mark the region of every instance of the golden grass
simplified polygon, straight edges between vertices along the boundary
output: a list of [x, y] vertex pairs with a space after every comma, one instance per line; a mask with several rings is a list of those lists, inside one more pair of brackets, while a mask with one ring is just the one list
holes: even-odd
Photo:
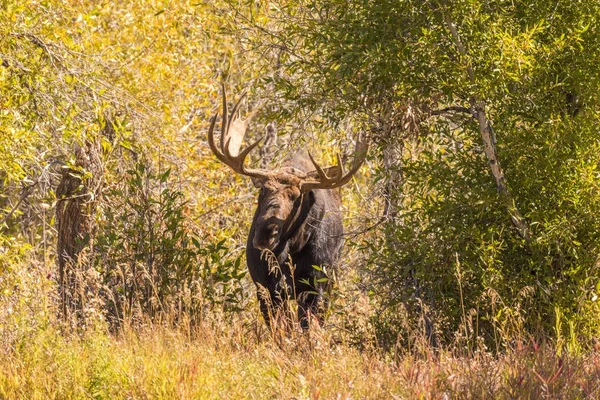
[[239, 321], [196, 328], [192, 334], [183, 330], [156, 326], [126, 330], [115, 337], [98, 328], [80, 334], [62, 333], [52, 323], [1, 345], [0, 394], [1, 398], [58, 399], [69, 398], [136, 399], [365, 399], [392, 398], [405, 399], [456, 398], [597, 398], [600, 394], [600, 354], [594, 353], [584, 356], [557, 355], [550, 346], [522, 345], [496, 357], [484, 352], [470, 357], [460, 356], [449, 350], [435, 352], [430, 349], [421, 349], [419, 355], [408, 354], [397, 356], [377, 350], [362, 351], [346, 345], [334, 344], [330, 332], [317, 330], [308, 334], [295, 333], [285, 337], [273, 337]]
[[[573, 354], [549, 342], [541, 345], [516, 339], [526, 334], [503, 338], [506, 350], [497, 354], [464, 345], [463, 341], [444, 349], [432, 349], [425, 338], [414, 332], [410, 335], [411, 348], [382, 349], [376, 345], [374, 329], [368, 323], [368, 309], [358, 298], [348, 297], [335, 304], [326, 329], [316, 326], [306, 333], [296, 330], [268, 332], [254, 303], [247, 312], [231, 313], [207, 310], [203, 315], [201, 325], [191, 328], [186, 323], [147, 323], [141, 326], [124, 326], [118, 334], [110, 334], [98, 313], [90, 313], [84, 329], [80, 322], [74, 330], [55, 319], [56, 288], [48, 281], [38, 282], [36, 273], [21, 267], [18, 272], [21, 285], [13, 294], [0, 296], [4, 305], [0, 314], [0, 398], [15, 399], [378, 399], [479, 399], [600, 398], [600, 352], [594, 350], [584, 355], [579, 345], [579, 353]], [[351, 296], [342, 283], [339, 295]]]

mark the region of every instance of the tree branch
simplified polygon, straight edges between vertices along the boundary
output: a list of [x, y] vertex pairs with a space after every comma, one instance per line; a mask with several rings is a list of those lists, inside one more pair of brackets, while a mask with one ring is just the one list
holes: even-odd
[[36, 187], [39, 182], [39, 180], [37, 180], [31, 184], [24, 187], [23, 187], [20, 198], [17, 202], [12, 208], [5, 216], [0, 223], [0, 229], [2, 226], [7, 221], [8, 221], [15, 211], [16, 211], [23, 201], [33, 193], [33, 189]]
[[[475, 112], [475, 116], [478, 122], [479, 128], [483, 143], [484, 151], [487, 158], [490, 169], [495, 180], [496, 186], [501, 199], [509, 212], [512, 222], [519, 232], [520, 236], [524, 238], [529, 243], [531, 239], [531, 231], [525, 219], [516, 206], [515, 202], [510, 193], [497, 153], [495, 136], [490, 123], [486, 115], [485, 104], [482, 100], [474, 96], [470, 101], [472, 108]], [[451, 20], [448, 14], [443, 14], [445, 24], [450, 31], [461, 58], [466, 58], [467, 53], [458, 33], [456, 26]], [[474, 71], [469, 61], [465, 59], [467, 74], [470, 82], [474, 85], [477, 83]]]
[[463, 107], [457, 106], [450, 106], [445, 108], [437, 110], [430, 111], [430, 115], [434, 116], [438, 115], [442, 115], [451, 112], [457, 112], [466, 113], [476, 118], [476, 114], [474, 110], [470, 108]]

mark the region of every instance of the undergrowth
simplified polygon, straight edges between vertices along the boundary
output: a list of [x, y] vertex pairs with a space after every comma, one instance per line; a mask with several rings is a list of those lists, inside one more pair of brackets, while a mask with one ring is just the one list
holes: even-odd
[[551, 345], [523, 345], [497, 356], [482, 352], [469, 357], [456, 355], [451, 349], [438, 352], [425, 348], [418, 354], [406, 354], [396, 357], [375, 349], [364, 351], [342, 344], [334, 344], [327, 331], [316, 331], [289, 339], [271, 340], [268, 334], [257, 336], [255, 331], [239, 320], [215, 325], [209, 323], [190, 332], [153, 325], [141, 330], [126, 330], [114, 337], [101, 330], [91, 330], [80, 336], [63, 334], [55, 326], [48, 326], [27, 337], [22, 337], [11, 345], [2, 343], [0, 361], [4, 367], [0, 375], [0, 393], [3, 398], [90, 398], [104, 399], [135, 398], [264, 399], [407, 398], [596, 398], [600, 393], [600, 354], [595, 352], [586, 356], [558, 355]]
[[[471, 352], [460, 341], [444, 348], [433, 348], [423, 333], [411, 332], [410, 348], [399, 346], [383, 349], [374, 338], [374, 328], [360, 318], [361, 299], [344, 298], [341, 303], [355, 302], [355, 313], [334, 302], [333, 311], [324, 327], [314, 326], [308, 331], [281, 329], [268, 330], [257, 311], [228, 312], [220, 308], [205, 312], [200, 323], [187, 323], [179, 319], [176, 326], [165, 318], [162, 322], [150, 321], [124, 326], [116, 333], [111, 333], [102, 317], [90, 317], [85, 329], [73, 331], [68, 324], [57, 319], [53, 298], [55, 290], [51, 281], [40, 275], [41, 268], [34, 268], [19, 281], [23, 290], [1, 298], [6, 306], [0, 313], [0, 366], [0, 397], [14, 399], [80, 398], [115, 399], [181, 398], [187, 399], [328, 399], [389, 398], [398, 399], [475, 398], [597, 398], [600, 394], [600, 352], [594, 350], [584, 355], [564, 350], [552, 342], [538, 343], [533, 340], [513, 340], [505, 351], [493, 353], [480, 347]], [[350, 296], [349, 289], [341, 285], [339, 297]], [[26, 288], [35, 288], [35, 293], [27, 292]]]

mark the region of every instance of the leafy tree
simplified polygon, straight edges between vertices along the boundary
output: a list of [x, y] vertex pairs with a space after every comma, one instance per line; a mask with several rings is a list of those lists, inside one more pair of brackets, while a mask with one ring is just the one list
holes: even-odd
[[[165, 310], [185, 310], [200, 316], [205, 301], [232, 309], [241, 306], [243, 281], [236, 286], [232, 277], [241, 278], [243, 270], [236, 251], [229, 252], [225, 238], [234, 244], [250, 215], [241, 199], [248, 198], [249, 185], [243, 186], [213, 159], [202, 135], [223, 75], [230, 86], [240, 87], [241, 78], [254, 75], [252, 70], [241, 71], [232, 55], [237, 49], [235, 43], [220, 32], [228, 16], [219, 12], [213, 4], [153, 1], [117, 3], [46, 1], [4, 2], [0, 8], [0, 275], [1, 291], [18, 298], [13, 280], [29, 256], [42, 266], [34, 271], [46, 285], [62, 275], [55, 268], [57, 230], [71, 234], [70, 225], [57, 223], [55, 209], [72, 200], [100, 236], [94, 240], [86, 234], [71, 238], [87, 264], [79, 270], [82, 283], [81, 297], [95, 297], [101, 283], [116, 291], [109, 305], [114, 315], [133, 314], [131, 304], [152, 317]], [[102, 162], [97, 171], [82, 166], [74, 153], [91, 143], [100, 147]], [[102, 177], [102, 187], [91, 196], [81, 190], [87, 184]], [[68, 190], [57, 190], [61, 174], [72, 180]], [[155, 256], [153, 262], [141, 265], [142, 254], [149, 248]], [[156, 175], [167, 168], [174, 172], [168, 182], [162, 182]], [[130, 177], [143, 160], [142, 184]], [[149, 243], [138, 244], [155, 232], [161, 233]], [[123, 280], [116, 284], [114, 276], [122, 266]], [[193, 301], [180, 307], [183, 294]], [[139, 278], [149, 268], [152, 279]], [[130, 217], [143, 208], [139, 221]], [[111, 135], [99, 135], [108, 126]], [[97, 211], [87, 205], [98, 202]], [[152, 287], [161, 287], [156, 293], [149, 293]]]
[[565, 2], [521, 1], [335, 1], [295, 1], [266, 2], [262, 20], [243, 6], [232, 6], [244, 28], [254, 29], [255, 35], [245, 45], [268, 55], [265, 82], [298, 108], [294, 111], [319, 113], [335, 125], [346, 120], [355, 129], [369, 132], [376, 145], [374, 156], [380, 163], [376, 181], [385, 182], [385, 221], [376, 237], [365, 242], [373, 291], [383, 307], [382, 318], [394, 317], [403, 306], [412, 320], [422, 323], [431, 340], [447, 341], [457, 335], [471, 343], [477, 336], [514, 338], [513, 333], [526, 328], [533, 333], [549, 333], [560, 339], [567, 331], [587, 339], [598, 333], [597, 293], [600, 274], [597, 265], [600, 229], [598, 184], [599, 146], [597, 126], [599, 107], [600, 7], [596, 1]]

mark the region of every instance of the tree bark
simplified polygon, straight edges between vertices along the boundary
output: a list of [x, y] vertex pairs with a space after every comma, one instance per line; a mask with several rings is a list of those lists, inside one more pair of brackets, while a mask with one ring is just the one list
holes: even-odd
[[382, 218], [389, 219], [393, 218], [397, 215], [399, 204], [401, 200], [402, 182], [403, 177], [402, 174], [402, 155], [404, 147], [404, 139], [400, 130], [394, 122], [395, 116], [395, 111], [393, 105], [387, 105], [381, 112], [378, 119], [378, 128], [381, 132], [381, 138], [383, 142], [383, 165], [386, 173], [385, 186], [383, 190], [385, 204]]
[[56, 225], [58, 234], [57, 251], [59, 277], [60, 310], [63, 318], [79, 314], [83, 311], [86, 288], [84, 279], [86, 270], [80, 261], [79, 256], [82, 251], [91, 241], [95, 230], [94, 215], [98, 202], [102, 181], [104, 168], [100, 155], [100, 140], [91, 141], [87, 139], [82, 146], [75, 146], [75, 165], [71, 168], [65, 168], [56, 191], [57, 200], [56, 213]]

